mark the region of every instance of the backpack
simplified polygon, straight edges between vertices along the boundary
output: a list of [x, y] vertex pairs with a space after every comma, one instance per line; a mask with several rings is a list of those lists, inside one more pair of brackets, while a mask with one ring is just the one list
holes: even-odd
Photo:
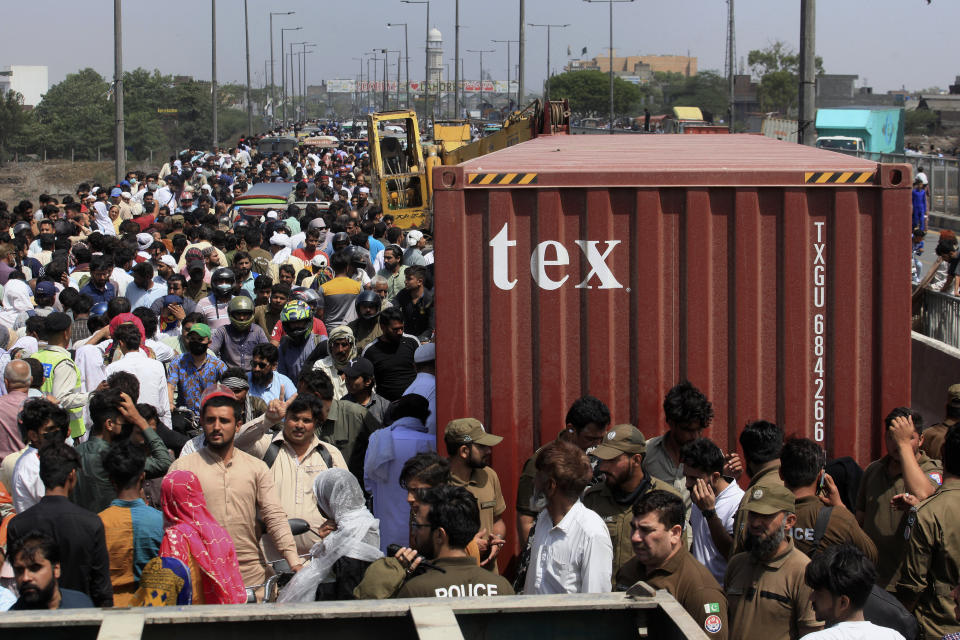
[[[277, 458], [282, 447], [282, 441], [276, 440], [270, 444], [263, 458], [263, 460], [269, 469], [271, 469]], [[332, 456], [323, 444], [319, 443], [315, 448], [320, 454], [322, 459], [328, 469], [334, 466]]]

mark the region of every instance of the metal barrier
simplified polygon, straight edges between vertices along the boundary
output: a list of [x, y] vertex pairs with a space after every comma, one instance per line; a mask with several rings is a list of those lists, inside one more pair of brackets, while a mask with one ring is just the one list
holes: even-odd
[[955, 348], [960, 348], [960, 298], [944, 293], [925, 288], [922, 293], [915, 325], [917, 332]]
[[888, 153], [863, 152], [832, 150], [872, 161], [883, 163], [910, 164], [916, 174], [918, 167], [924, 167], [929, 184], [930, 211], [960, 216], [960, 167], [960, 161], [954, 158], [942, 158], [937, 156]]
[[575, 640], [600, 635], [606, 640], [635, 640], [646, 638], [661, 640], [708, 640], [703, 630], [667, 591], [654, 591], [642, 582], [630, 589], [633, 593], [641, 584], [644, 594], [631, 597], [623, 593], [460, 598], [436, 598], [326, 602], [295, 604], [201, 606], [6, 612], [0, 615], [0, 635], [6, 640], [41, 637], [45, 640], [209, 640], [213, 638], [262, 640], [327, 637], [357, 640], [464, 640], [549, 638], [553, 640]]

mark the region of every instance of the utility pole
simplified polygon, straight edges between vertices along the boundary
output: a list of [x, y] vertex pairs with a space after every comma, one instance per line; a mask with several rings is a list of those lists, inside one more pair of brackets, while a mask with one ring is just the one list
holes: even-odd
[[815, 102], [816, 75], [815, 54], [816, 4], [815, 0], [801, 0], [800, 67], [798, 142], [805, 145], [812, 146], [814, 142]]
[[614, 80], [613, 57], [613, 4], [616, 2], [633, 2], [633, 0], [583, 0], [589, 3], [607, 3], [609, 6], [609, 49], [608, 53], [609, 57], [609, 133], [614, 135], [614, 122], [615, 118], [614, 101]]
[[[460, 100], [461, 94], [461, 81], [460, 66], [455, 66], [455, 117], [459, 119], [461, 111], [460, 108], [461, 104]], [[459, 8], [459, 0], [455, 0], [455, 56], [459, 61], [460, 57], [460, 31]]]
[[248, 135], [253, 135], [253, 114], [251, 84], [250, 59], [249, 32], [248, 19], [247, 0], [244, 0], [244, 15], [245, 37], [246, 73], [246, 91], [248, 122]]
[[212, 83], [211, 91], [212, 105], [212, 123], [213, 151], [218, 147], [218, 114], [217, 71], [216, 46], [216, 0], [211, 0], [212, 32]]
[[[270, 12], [269, 16], [270, 20], [270, 88], [271, 116], [271, 124], [276, 121], [275, 115], [276, 109], [275, 80], [275, 74], [273, 33], [272, 24], [274, 15], [291, 15], [296, 13], [292, 11], [286, 12]], [[282, 50], [281, 57], [282, 59]]]
[[735, 31], [734, 8], [734, 0], [728, 0], [727, 52], [727, 67], [728, 81], [729, 105], [729, 132], [734, 134], [735, 130], [736, 109], [735, 94]]
[[[509, 103], [511, 92], [510, 93], [511, 70], [511, 60], [510, 47], [511, 43], [519, 42], [516, 40], [494, 40], [491, 42], [498, 43], [507, 43], [507, 98]], [[519, 100], [516, 106], [519, 110]]]
[[125, 138], [122, 73], [122, 35], [121, 0], [114, 0], [114, 89], [115, 111], [115, 176], [117, 184], [125, 178]]
[[429, 104], [429, 42], [430, 20], [430, 0], [401, 0], [402, 3], [409, 4], [426, 4], [426, 20], [425, 43], [425, 71], [423, 87], [424, 105], [424, 109], [423, 116], [425, 121], [429, 116], [430, 111]]
[[549, 84], [551, 76], [550, 54], [551, 44], [551, 28], [565, 28], [569, 26], [569, 23], [565, 24], [540, 24], [528, 23], [528, 26], [535, 27], [545, 27], [547, 30], [547, 72], [544, 87], [544, 103], [546, 104], [549, 100]]
[[[387, 27], [402, 26], [404, 27], [404, 49], [405, 71], [406, 80], [405, 97], [405, 104], [406, 108], [410, 109], [410, 98], [409, 89], [410, 85], [409, 68], [409, 55], [408, 32], [408, 23], [387, 23]], [[399, 102], [399, 80], [398, 82], [398, 104]], [[398, 78], [399, 76], [399, 66], [398, 68]]]
[[303, 27], [295, 27], [293, 28], [281, 28], [281, 44], [282, 88], [281, 101], [282, 99], [282, 112], [283, 126], [286, 126], [286, 110], [287, 92], [286, 88], [285, 45], [285, 31], [296, 31], [301, 29]]
[[517, 94], [518, 98], [518, 109], [522, 108], [523, 97], [524, 93], [524, 74], [525, 52], [525, 0], [519, 0], [519, 14], [518, 59], [518, 68], [517, 72], [518, 84], [518, 90]]

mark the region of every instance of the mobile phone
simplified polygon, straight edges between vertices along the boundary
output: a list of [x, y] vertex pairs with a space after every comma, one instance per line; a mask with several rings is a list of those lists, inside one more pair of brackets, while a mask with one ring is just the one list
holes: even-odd
[[822, 495], [825, 490], [825, 480], [826, 474], [824, 470], [821, 474], [817, 490], [817, 495]]

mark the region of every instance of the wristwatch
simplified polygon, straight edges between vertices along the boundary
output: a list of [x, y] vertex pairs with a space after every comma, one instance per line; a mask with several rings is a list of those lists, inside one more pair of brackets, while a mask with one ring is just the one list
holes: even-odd
[[708, 520], [712, 518], [717, 517], [716, 509], [706, 509], [701, 511], [703, 517]]

